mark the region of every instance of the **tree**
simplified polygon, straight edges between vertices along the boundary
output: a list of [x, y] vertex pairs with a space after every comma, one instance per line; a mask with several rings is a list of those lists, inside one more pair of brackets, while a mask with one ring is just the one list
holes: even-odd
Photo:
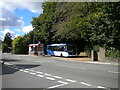
[[36, 39], [39, 40], [39, 39], [48, 44], [49, 43], [68, 42], [76, 43], [80, 43], [83, 48], [88, 47], [88, 49], [92, 49], [95, 47], [105, 47], [106, 49], [110, 47], [116, 48], [111, 50], [120, 50], [120, 46], [119, 48], [120, 42], [120, 30], [119, 32], [120, 24], [120, 13], [119, 2], [116, 3], [112, 2], [95, 2], [97, 3], [87, 2], [72, 3], [60, 2], [62, 3], [56, 2], [45, 2], [42, 7], [43, 7], [43, 15], [42, 13], [39, 17], [33, 18], [32, 24], [34, 28], [34, 32], [37, 36], [38, 35]]
[[12, 37], [10, 33], [9, 32], [5, 34], [5, 37], [3, 43], [3, 52], [5, 52], [10, 53], [10, 52], [12, 48]]
[[28, 46], [31, 42], [29, 35], [28, 33], [28, 35], [20, 36], [19, 36], [13, 40], [12, 44], [13, 52], [13, 53], [18, 54], [27, 54], [28, 52]]

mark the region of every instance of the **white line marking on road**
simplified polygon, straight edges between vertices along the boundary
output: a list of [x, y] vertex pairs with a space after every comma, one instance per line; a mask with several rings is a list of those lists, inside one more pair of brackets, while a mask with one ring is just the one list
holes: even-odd
[[58, 76], [52, 76], [55, 78], [62, 79], [62, 77]]
[[21, 71], [25, 71], [22, 69], [18, 70]]
[[61, 84], [57, 85], [49, 87], [47, 88], [49, 89], [56, 88], [64, 85], [66, 84]]
[[43, 74], [47, 76], [51, 76], [53, 75], [47, 74], [49, 73], [45, 73]]
[[37, 75], [37, 76], [41, 77], [45, 77], [42, 75]]
[[69, 79], [66, 79], [66, 81], [74, 82], [78, 82], [77, 81]]
[[43, 72], [36, 71], [36, 73], [44, 74], [43, 73]]
[[69, 84], [67, 82], [59, 81], [57, 82], [61, 83], [63, 84], [61, 84], [49, 87], [47, 88], [50, 89], [55, 88]]
[[56, 80], [55, 79], [50, 77], [46, 77], [46, 79], [52, 80]]
[[29, 71], [24, 70], [23, 72], [28, 73]]
[[37, 73], [34, 73], [30, 72], [29, 74], [35, 75]]
[[35, 71], [30, 69], [29, 69], [29, 71]]
[[88, 86], [93, 86], [89, 84], [84, 82], [79, 82], [82, 84]]
[[97, 88], [102, 88], [106, 89], [106, 87], [101, 86], [97, 86]]
[[6, 62], [4, 64], [8, 65], [12, 65], [14, 64], [6, 63]]
[[111, 71], [107, 71], [111, 73], [116, 73], [116, 74], [120, 73], [120, 72]]
[[57, 82], [64, 84], [68, 84], [68, 83], [60, 80]]
[[26, 69], [24, 70], [28, 70], [30, 69]]

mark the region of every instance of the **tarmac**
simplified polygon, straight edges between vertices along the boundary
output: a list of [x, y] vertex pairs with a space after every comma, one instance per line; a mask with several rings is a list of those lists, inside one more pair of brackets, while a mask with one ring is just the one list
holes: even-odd
[[110, 62], [106, 61], [108, 62], [104, 61], [93, 61], [92, 58], [84, 57], [85, 56], [72, 57], [66, 57], [68, 58], [62, 57], [58, 57], [50, 56], [46, 56], [54, 59], [62, 60], [69, 61], [77, 62], [75, 61], [80, 62], [88, 63], [97, 64], [101, 64], [114, 65], [120, 65], [120, 63], [116, 62]]
[[[119, 63], [117, 62], [113, 62], [109, 61], [111, 62], [107, 61], [93, 61], [92, 58], [88, 58], [87, 56], [83, 56], [69, 57], [59, 57], [47, 55], [43, 56], [27, 55], [22, 55], [18, 54], [15, 56], [23, 56], [30, 57], [31, 56], [37, 58], [42, 57], [46, 57], [50, 59], [55, 59], [67, 61], [80, 62], [88, 63], [97, 64], [101, 64], [114, 65], [120, 65], [120, 61]], [[2, 64], [1, 60], [0, 61]], [[14, 55], [15, 55], [15, 54], [14, 53]]]

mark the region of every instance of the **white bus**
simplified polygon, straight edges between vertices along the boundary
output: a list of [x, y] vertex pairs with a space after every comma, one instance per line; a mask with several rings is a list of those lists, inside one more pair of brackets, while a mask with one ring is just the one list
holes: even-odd
[[59, 56], [63, 57], [76, 56], [77, 54], [77, 49], [76, 45], [70, 44], [63, 43], [59, 44], [53, 44], [47, 45], [47, 54], [53, 56]]

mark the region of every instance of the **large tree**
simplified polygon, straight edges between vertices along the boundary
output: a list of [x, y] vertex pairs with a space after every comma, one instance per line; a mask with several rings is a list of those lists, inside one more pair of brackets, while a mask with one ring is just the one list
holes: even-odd
[[5, 35], [3, 43], [3, 52], [5, 52], [10, 53], [10, 52], [12, 48], [12, 37], [10, 33], [8, 31]]
[[39, 36], [37, 36], [37, 40], [41, 40], [45, 43], [65, 42], [79, 43], [84, 49], [85, 45], [91, 49], [95, 46], [106, 47], [104, 48], [112, 47], [116, 49], [114, 50], [119, 50], [120, 39], [120, 30], [119, 32], [120, 24], [120, 10], [119, 6], [120, 4], [118, 1], [117, 3], [111, 2], [102, 2], [98, 3], [86, 2], [86, 3], [81, 2], [77, 3], [69, 2], [68, 3], [64, 2], [45, 2], [42, 7], [43, 7], [43, 12], [39, 17], [33, 18], [32, 24], [34, 28], [34, 33]]

